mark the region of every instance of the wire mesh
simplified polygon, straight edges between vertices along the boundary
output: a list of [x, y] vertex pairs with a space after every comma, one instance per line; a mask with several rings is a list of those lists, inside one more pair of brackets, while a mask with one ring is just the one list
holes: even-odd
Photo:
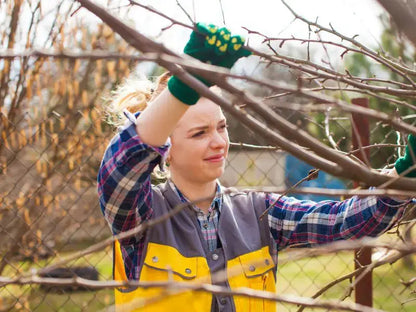
[[[0, 60], [1, 75], [0, 100], [1, 104], [0, 188], [0, 276], [14, 279], [29, 270], [38, 270], [110, 236], [110, 231], [101, 213], [96, 192], [96, 174], [105, 148], [115, 130], [106, 123], [102, 110], [103, 96], [125, 77], [138, 64], [124, 60], [48, 60], [43, 58]], [[280, 150], [232, 146], [221, 183], [226, 186], [287, 188], [305, 176], [310, 168]], [[113, 290], [88, 291], [74, 287], [46, 287], [36, 284], [0, 286], [0, 311], [101, 311], [114, 304]], [[280, 265], [277, 274], [277, 293], [311, 297], [328, 284], [350, 273], [354, 266], [353, 254], [348, 251], [335, 254], [304, 259]], [[280, 115], [326, 144], [347, 153], [351, 151], [351, 115], [337, 110], [322, 112], [308, 111], [303, 105], [309, 102], [294, 95], [267, 100], [268, 105]], [[373, 287], [375, 307], [390, 311], [415, 311], [414, 293], [402, 283], [414, 277], [414, 256], [410, 256], [391, 265], [386, 265], [374, 270]], [[64, 14], [58, 12], [56, 16], [61, 16], [51, 30], [48, 46], [60, 49], [68, 47], [74, 50], [99, 49], [127, 53], [134, 52], [106, 26], [98, 24], [94, 30], [81, 26], [66, 29], [57, 26], [64, 25]], [[396, 145], [405, 143], [405, 137], [382, 122], [373, 122], [370, 126], [371, 144], [387, 144], [391, 146], [373, 147], [370, 151], [370, 161], [373, 168], [382, 168], [394, 163], [401, 151]], [[95, 253], [82, 257], [64, 266], [64, 274], [72, 274], [78, 266], [86, 268], [85, 275], [98, 273], [98, 280], [112, 280], [112, 249], [110, 245]], [[351, 282], [348, 278], [328, 289], [320, 298], [354, 301], [349, 287]], [[231, 139], [236, 142], [264, 145], [263, 141], [230, 119]], [[269, 73], [259, 66], [262, 77], [294, 82], [299, 78], [298, 73], [272, 65], [267, 67]], [[322, 173], [325, 178], [312, 186], [334, 188], [333, 178]], [[18, 38], [22, 42], [34, 40], [26, 26], [15, 33], [28, 35]], [[300, 308], [280, 303], [277, 311], [295, 311]], [[271, 93], [251, 87], [250, 91], [260, 97], [268, 97]], [[380, 239], [387, 242], [397, 239], [395, 234], [387, 234]], [[385, 250], [373, 250], [374, 259], [384, 256]], [[351, 187], [351, 181], [337, 180], [338, 186]], [[382, 109], [393, 114], [396, 108], [391, 104]], [[290, 109], [295, 104], [302, 109]], [[7, 23], [12, 16], [10, 8]], [[8, 32], [2, 28], [3, 37]]]
[[[0, 184], [2, 196], [0, 233], [3, 238], [1, 248], [1, 275], [13, 278], [30, 268], [41, 268], [69, 254], [82, 249], [93, 243], [110, 236], [110, 232], [101, 214], [97, 201], [95, 173], [112, 130], [101, 131], [102, 117], [94, 108], [79, 115], [83, 125], [80, 129], [61, 126], [61, 117], [54, 113], [44, 116], [36, 125], [33, 116], [27, 114], [16, 123], [8, 121], [9, 129], [2, 145], [2, 178]], [[71, 288], [47, 288], [33, 284], [22, 286], [13, 285], [2, 287], [0, 291], [2, 308], [12, 307], [17, 311], [97, 311], [112, 305], [114, 301], [112, 290], [88, 291]], [[288, 154], [280, 150], [237, 147], [231, 147], [222, 183], [226, 186], [250, 187], [269, 186], [285, 188], [291, 184], [287, 177], [295, 168], [288, 167]], [[327, 284], [353, 271], [354, 261], [352, 253], [342, 252], [337, 254], [304, 259], [279, 266], [277, 277], [278, 293], [299, 295], [308, 297], [312, 296]], [[414, 256], [374, 270], [374, 305], [388, 311], [411, 311], [414, 307], [408, 292], [401, 282], [411, 279], [414, 271]], [[110, 247], [70, 263], [67, 268], [82, 266], [97, 269], [99, 280], [110, 280], [112, 276], [112, 251]], [[326, 291], [322, 298], [353, 300], [349, 291], [349, 279]], [[333, 123], [341, 137], [348, 138], [348, 130], [343, 126], [345, 119], [334, 118]], [[377, 143], [397, 143], [397, 132], [389, 131], [384, 140]], [[279, 311], [296, 311], [297, 307], [279, 304]], [[386, 165], [394, 161], [398, 154], [388, 154], [381, 156], [386, 159]], [[380, 153], [386, 153], [381, 148], [372, 150], [371, 158], [381, 158]], [[383, 250], [377, 250], [372, 253], [375, 258], [383, 256]], [[386, 234], [383, 240], [392, 239], [392, 235]], [[77, 152], [83, 155], [76, 158]], [[320, 187], [329, 187], [324, 184]]]

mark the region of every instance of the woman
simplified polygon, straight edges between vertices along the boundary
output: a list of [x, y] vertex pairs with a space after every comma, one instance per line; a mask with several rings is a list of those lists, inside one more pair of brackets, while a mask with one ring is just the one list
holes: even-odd
[[[322, 202], [302, 201], [276, 194], [252, 193], [229, 193], [216, 180], [223, 174], [229, 143], [226, 121], [221, 109], [213, 102], [205, 98], [200, 98], [196, 92], [184, 84], [176, 77], [172, 77], [163, 91], [139, 115], [126, 114], [130, 121], [112, 140], [105, 154], [98, 177], [101, 208], [114, 234], [129, 230], [148, 220], [157, 218], [167, 213], [179, 204], [197, 201], [165, 221], [150, 228], [142, 235], [122, 240], [115, 250], [115, 278], [142, 281], [152, 281], [207, 282], [233, 290], [239, 287], [246, 287], [258, 290], [275, 291], [276, 251], [293, 244], [320, 244], [342, 239], [355, 239], [365, 236], [376, 236], [390, 228], [402, 214], [406, 203], [387, 198], [368, 197], [364, 198], [354, 197], [345, 201], [326, 201]], [[191, 291], [183, 292], [159, 300], [164, 291], [158, 288], [116, 289], [116, 305], [119, 310], [139, 311], [142, 304], [146, 304], [145, 311], [167, 311], [184, 308], [188, 311], [275, 311], [275, 306], [272, 302], [242, 297]], [[238, 36], [232, 37], [226, 29], [218, 29], [214, 26], [198, 24], [198, 32], [193, 32], [184, 52], [203, 61], [230, 68], [237, 59], [248, 54], [241, 47], [244, 41]], [[162, 185], [152, 186], [150, 180], [151, 171], [165, 159], [169, 167], [170, 179]], [[401, 172], [412, 165], [407, 151], [406, 157], [399, 165]], [[271, 205], [268, 217], [259, 220], [259, 216]]]

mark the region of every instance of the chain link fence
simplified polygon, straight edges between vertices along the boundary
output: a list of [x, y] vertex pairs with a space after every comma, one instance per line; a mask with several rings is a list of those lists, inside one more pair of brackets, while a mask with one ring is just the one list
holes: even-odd
[[[0, 230], [2, 241], [0, 248], [1, 258], [0, 270], [2, 276], [14, 278], [30, 269], [40, 269], [63, 257], [108, 237], [109, 229], [102, 217], [97, 201], [95, 176], [107, 138], [102, 132], [101, 117], [96, 109], [78, 111], [76, 118], [71, 120], [54, 112], [30, 112], [23, 114], [17, 123], [12, 123], [2, 116], [1, 173], [2, 177], [0, 184], [1, 195]], [[61, 311], [89, 310], [92, 306], [103, 307], [112, 302], [108, 290], [104, 296], [86, 292], [77, 294], [77, 289], [33, 285], [1, 287], [0, 309], [5, 310], [12, 306], [12, 310]], [[97, 277], [102, 280], [111, 279], [110, 249], [106, 249], [89, 257], [83, 257], [66, 267], [85, 267], [84, 277]], [[60, 277], [68, 277], [69, 272], [60, 272]]]
[[[2, 238], [0, 276], [15, 278], [31, 269], [40, 269], [110, 236], [110, 231], [101, 214], [96, 193], [96, 174], [103, 152], [114, 131], [104, 123], [102, 113], [95, 108], [80, 110], [71, 120], [53, 111], [30, 110], [13, 123], [2, 115], [1, 174], [0, 188], [1, 196], [0, 234]], [[293, 184], [293, 180], [307, 175], [309, 168], [286, 153], [276, 148], [244, 146], [235, 143], [231, 148], [222, 184], [227, 186], [250, 187], [268, 186], [286, 188]], [[25, 285], [9, 285], [0, 287], [0, 311], [100, 311], [112, 306], [114, 302], [112, 289], [96, 291], [83, 289], [76, 286], [52, 287], [46, 285], [29, 284]], [[350, 273], [354, 267], [354, 256], [350, 251], [289, 262], [279, 266], [277, 277], [278, 294], [291, 294], [310, 297], [315, 295], [328, 284]], [[382, 266], [374, 271], [373, 278], [374, 306], [389, 311], [413, 311], [416, 307], [413, 301], [414, 297], [402, 282], [414, 277], [414, 257], [412, 256], [391, 265]], [[60, 277], [67, 277], [74, 273], [84, 277], [103, 281], [112, 279], [112, 247], [106, 247], [100, 251], [71, 262], [55, 273]], [[333, 138], [339, 142], [350, 139], [349, 119], [344, 116], [330, 116], [319, 123], [317, 116], [310, 114], [303, 117], [319, 128], [330, 127]], [[320, 298], [353, 301], [349, 278], [326, 290]], [[376, 129], [384, 125], [375, 124], [371, 126], [372, 143], [395, 144], [403, 142], [395, 131], [388, 130], [381, 141]], [[378, 165], [383, 158], [386, 164], [394, 162], [398, 154], [381, 147], [371, 150], [370, 159]], [[342, 181], [321, 172], [320, 187], [333, 187], [336, 179], [338, 187], [349, 187], [349, 181]], [[279, 311], [296, 311], [300, 308], [279, 303]], [[385, 241], [397, 240], [397, 234], [385, 234], [381, 239]], [[373, 258], [384, 257], [385, 250], [374, 250]], [[305, 123], [306, 129], [311, 123]]]
[[[75, 258], [47, 276], [71, 277], [75, 274], [93, 280], [108, 281], [112, 279], [112, 246], [87, 255], [82, 254], [88, 247], [111, 236], [110, 230], [100, 212], [96, 188], [96, 176], [104, 150], [116, 130], [106, 122], [107, 117], [103, 111], [103, 97], [139, 66], [137, 62], [128, 58], [102, 59], [91, 57], [80, 58], [75, 52], [90, 51], [98, 52], [109, 51], [123, 55], [138, 55], [136, 51], [105, 25], [90, 21], [72, 2], [59, 4], [47, 14], [42, 13], [40, 1], [6, 1], [0, 12], [5, 22], [0, 25], [0, 42], [9, 48], [26, 49], [47, 48], [56, 51], [73, 51], [64, 57], [56, 53], [50, 58], [37, 55], [0, 59], [0, 277], [11, 279], [13, 283], [6, 285], [0, 281], [0, 311], [105, 311], [114, 304], [113, 289], [93, 290], [73, 285], [60, 287], [23, 281], [25, 277], [70, 256]], [[240, 125], [239, 121], [229, 119], [231, 139], [235, 144], [231, 146], [224, 176], [221, 180], [223, 185], [246, 188], [267, 187], [286, 189], [305, 177], [311, 168], [278, 148], [266, 146], [266, 142]], [[354, 270], [354, 256], [351, 251], [281, 263], [277, 269], [277, 293], [337, 300], [354, 301], [350, 278], [343, 278]], [[326, 144], [347, 153], [352, 150], [351, 114], [336, 110], [318, 112], [308, 109], [309, 100], [292, 95], [276, 96], [260, 87], [247, 84], [241, 88], [261, 98], [280, 115]], [[393, 263], [376, 268], [373, 273], [373, 287], [374, 307], [388, 311], [416, 311], [416, 302], [411, 284], [405, 284], [414, 277], [414, 255]], [[373, 168], [383, 168], [395, 162], [406, 139], [387, 124], [370, 121], [370, 144], [380, 144], [370, 149], [368, 158]], [[317, 87], [307, 80], [302, 80], [298, 69], [291, 69], [273, 64], [264, 64], [256, 60], [248, 66], [247, 75], [305, 87]], [[320, 172], [318, 178], [300, 185], [327, 188], [352, 188], [352, 181], [345, 181]], [[410, 109], [398, 111], [394, 105], [372, 98], [369, 106], [399, 117], [414, 125]], [[380, 239], [386, 243], [399, 240], [397, 233], [383, 235]], [[280, 303], [277, 311], [297, 311], [302, 308]], [[327, 199], [328, 197], [295, 194], [294, 196], [317, 200]], [[373, 250], [373, 259], [385, 256], [385, 250]], [[150, 76], [158, 76], [162, 70], [156, 67]], [[116, 14], [120, 8], [114, 4], [109, 11]], [[349, 94], [338, 92], [336, 96], [347, 99]], [[356, 65], [363, 70], [365, 64], [355, 60]], [[411, 232], [406, 232], [405, 239], [411, 239]], [[120, 17], [128, 21], [127, 15], [120, 13]], [[295, 54], [302, 50], [292, 49], [291, 53]], [[282, 251], [279, 255], [284, 258], [286, 251]]]

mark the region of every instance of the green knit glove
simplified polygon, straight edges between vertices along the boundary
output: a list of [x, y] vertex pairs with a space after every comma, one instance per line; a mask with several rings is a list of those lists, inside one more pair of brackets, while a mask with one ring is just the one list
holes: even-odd
[[[408, 139], [408, 143], [406, 146], [405, 152], [404, 156], [398, 159], [395, 163], [395, 167], [397, 172], [400, 174], [406, 170], [410, 167], [414, 165], [412, 154], [411, 155], [410, 148], [411, 148], [413, 152], [413, 154], [416, 158], [416, 139], [414, 135], [410, 134], [409, 133]], [[407, 177], [412, 177], [410, 178], [416, 177], [416, 168], [405, 175]]]
[[[241, 36], [231, 36], [230, 31], [226, 28], [219, 28], [213, 24], [196, 23], [197, 32], [193, 31], [187, 44], [184, 49], [184, 53], [189, 55], [206, 63], [228, 68], [231, 68], [238, 59], [245, 56], [249, 56], [252, 52], [242, 49], [245, 41]], [[172, 76], [168, 82], [168, 89], [174, 96], [185, 104], [192, 105], [196, 103], [200, 97], [198, 93], [180, 80], [176, 76]], [[196, 77], [208, 86], [213, 85], [200, 77]]]

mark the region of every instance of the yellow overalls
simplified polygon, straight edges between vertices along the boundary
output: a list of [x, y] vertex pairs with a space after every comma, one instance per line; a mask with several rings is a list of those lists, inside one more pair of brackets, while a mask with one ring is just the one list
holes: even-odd
[[[223, 280], [222, 284], [215, 282], [213, 284], [226, 287], [231, 290], [243, 287], [265, 291], [275, 292], [275, 265], [269, 249], [269, 238], [267, 222], [259, 222], [257, 216], [264, 208], [264, 200], [263, 207], [252, 207], [256, 204], [261, 205], [263, 199], [245, 194], [232, 196], [226, 195], [221, 213], [218, 234], [222, 243], [222, 248], [204, 255], [202, 237], [196, 233], [199, 231], [196, 218], [189, 210], [185, 210], [167, 221], [149, 230], [144, 258], [139, 277], [139, 282], [165, 282], [169, 281], [198, 284], [205, 283], [212, 284], [212, 277], [211, 272], [217, 272], [226, 267], [227, 276]], [[276, 306], [274, 302], [238, 296], [213, 295], [203, 291], [192, 291], [178, 288], [170, 292], [160, 287], [143, 288], [139, 287], [135, 289], [115, 289], [115, 296], [116, 311], [164, 311], [203, 311], [210, 312], [213, 301], [217, 299], [217, 305], [222, 305], [222, 311], [235, 311], [240, 312], [257, 311], [276, 312]], [[154, 192], [153, 197], [153, 206], [158, 205], [160, 215], [178, 203], [169, 187], [165, 186], [162, 192]], [[123, 281], [127, 280], [119, 242], [115, 242], [114, 247], [114, 279]], [[183, 226], [183, 231], [189, 235], [178, 236], [178, 227]], [[258, 248], [247, 252], [239, 252], [246, 250], [249, 245]], [[245, 229], [239, 229], [239, 223], [243, 225]], [[186, 252], [194, 254], [184, 256]], [[256, 213], [254, 208], [259, 209]]]

